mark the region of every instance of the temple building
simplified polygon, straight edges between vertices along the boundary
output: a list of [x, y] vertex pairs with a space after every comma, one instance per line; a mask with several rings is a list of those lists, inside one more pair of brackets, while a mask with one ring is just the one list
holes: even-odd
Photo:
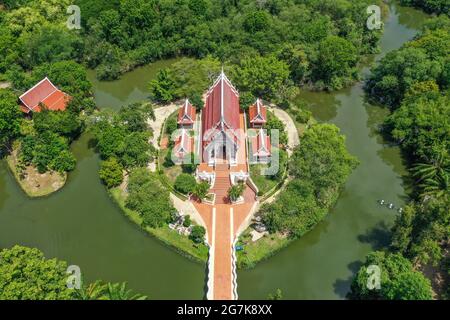
[[179, 110], [177, 122], [179, 126], [180, 127], [192, 129], [195, 121], [196, 119], [196, 111], [195, 109], [189, 101], [190, 100], [186, 99], [184, 104], [183, 105]]
[[252, 127], [255, 128], [261, 127], [266, 124], [267, 120], [267, 115], [266, 108], [262, 103], [260, 99], [258, 98], [255, 103], [251, 106], [249, 108], [249, 120]]
[[271, 144], [270, 137], [266, 133], [264, 129], [260, 128], [256, 134], [251, 139], [251, 153], [253, 162], [262, 163], [266, 163], [270, 162], [271, 150]]
[[209, 165], [214, 165], [218, 163], [228, 162], [232, 166], [237, 164], [237, 152], [239, 148], [241, 139], [243, 139], [241, 132], [245, 129], [240, 127], [240, 118], [239, 93], [226, 76], [223, 70], [217, 79], [207, 93], [205, 106], [202, 112], [202, 160]]
[[57, 88], [50, 80], [46, 77], [34, 86], [19, 97], [20, 102], [22, 111], [27, 114], [31, 112], [40, 112], [42, 105], [50, 110], [54, 111], [61, 110], [65, 110], [69, 101], [70, 101], [71, 97]]
[[175, 163], [181, 163], [185, 160], [187, 156], [192, 153], [193, 149], [192, 147], [193, 141], [192, 137], [190, 136], [189, 131], [183, 128], [180, 135], [177, 139], [175, 143], [174, 149]]

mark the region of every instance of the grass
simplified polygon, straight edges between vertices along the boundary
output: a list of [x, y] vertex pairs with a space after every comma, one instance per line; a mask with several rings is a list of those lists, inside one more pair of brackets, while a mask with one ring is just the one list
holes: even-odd
[[166, 225], [160, 228], [142, 227], [142, 219], [137, 212], [126, 208], [125, 203], [126, 196], [124, 192], [120, 187], [116, 187], [109, 190], [111, 196], [129, 219], [141, 227], [142, 229], [179, 253], [188, 258], [201, 263], [206, 263], [208, 256], [208, 247], [204, 244], [196, 244], [187, 237], [179, 234], [176, 231], [172, 230]]
[[258, 189], [261, 195], [265, 194], [274, 188], [279, 182], [278, 180], [274, 179], [272, 179], [272, 176], [266, 175], [261, 174], [261, 170], [265, 170], [268, 166], [264, 164], [253, 164], [255, 165], [250, 165], [250, 174], [251, 178], [258, 188]]
[[244, 249], [243, 251], [237, 251], [237, 265], [239, 269], [250, 269], [254, 267], [258, 263], [271, 257], [277, 252], [285, 247], [295, 240], [282, 235], [281, 233], [269, 234], [254, 242], [251, 241], [250, 227], [239, 237], [238, 245], [242, 245]]
[[49, 195], [61, 189], [65, 185], [67, 178], [67, 173], [62, 174], [57, 172], [52, 171], [40, 174], [36, 168], [32, 166], [25, 167], [24, 170], [25, 175], [22, 178], [17, 169], [18, 161], [16, 155], [17, 151], [15, 150], [8, 156], [6, 158], [8, 166], [23, 191], [30, 197], [41, 197]]

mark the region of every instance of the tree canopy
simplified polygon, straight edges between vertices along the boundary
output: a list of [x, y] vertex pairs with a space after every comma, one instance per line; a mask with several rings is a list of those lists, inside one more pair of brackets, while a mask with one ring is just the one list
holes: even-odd
[[[360, 269], [355, 277], [351, 286], [351, 291], [349, 295], [352, 299], [387, 300], [431, 300], [432, 296], [432, 290], [430, 281], [423, 276], [420, 272], [414, 270], [410, 261], [399, 254], [381, 252], [380, 250], [367, 255], [365, 263]], [[372, 275], [377, 276], [367, 269], [370, 266], [377, 266], [381, 272], [380, 277], [380, 289], [374, 288], [369, 289], [368, 284]]]
[[260, 211], [264, 222], [271, 232], [287, 232], [295, 237], [300, 236], [307, 232], [325, 216], [328, 210], [335, 202], [347, 178], [359, 162], [349, 154], [345, 146], [344, 137], [339, 134], [339, 130], [336, 126], [328, 124], [316, 124], [306, 131], [302, 139], [301, 145], [297, 148], [289, 161], [289, 172], [293, 179], [272, 204], [263, 205]]
[[15, 246], [10, 249], [5, 249], [0, 251], [0, 299], [11, 300], [63, 300], [72, 299], [74, 295], [73, 290], [68, 289], [67, 284], [68, 274], [66, 273], [67, 269], [67, 263], [56, 259], [45, 259], [43, 253], [38, 250], [19, 246]]

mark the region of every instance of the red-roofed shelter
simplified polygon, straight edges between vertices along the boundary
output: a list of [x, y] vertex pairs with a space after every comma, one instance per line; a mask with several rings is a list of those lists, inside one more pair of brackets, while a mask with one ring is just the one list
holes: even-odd
[[267, 163], [270, 161], [271, 151], [271, 144], [270, 137], [266, 134], [264, 129], [261, 128], [256, 135], [252, 137], [251, 141], [252, 151], [252, 155], [254, 160], [260, 163]]
[[182, 107], [180, 107], [178, 115], [177, 124], [185, 128], [192, 128], [195, 120], [196, 120], [196, 111], [195, 109], [189, 101], [190, 100], [186, 99], [185, 102]]
[[41, 112], [41, 105], [45, 105], [47, 109], [54, 111], [61, 110], [65, 110], [69, 101], [70, 101], [71, 97], [67, 94], [58, 89], [50, 80], [46, 77], [34, 86], [19, 97], [22, 111], [27, 114], [31, 112]]
[[258, 98], [255, 103], [251, 106], [249, 108], [249, 117], [251, 126], [255, 128], [263, 126], [267, 121], [267, 113], [266, 108], [262, 103], [260, 99]]

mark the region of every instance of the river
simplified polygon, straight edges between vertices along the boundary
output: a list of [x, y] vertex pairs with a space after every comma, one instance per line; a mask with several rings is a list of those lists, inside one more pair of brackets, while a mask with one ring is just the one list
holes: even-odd
[[[366, 104], [360, 82], [350, 88], [332, 94], [302, 92], [300, 98], [307, 101], [317, 120], [336, 124], [347, 137], [347, 145], [351, 153], [357, 156], [361, 163], [348, 180], [344, 191], [327, 218], [309, 233], [254, 269], [238, 272], [238, 291], [240, 299], [263, 299], [280, 287], [285, 299], [343, 299], [350, 288], [350, 279], [367, 253], [386, 244], [396, 212], [378, 205], [376, 199], [385, 199], [400, 207], [406, 199], [402, 178], [405, 172], [398, 148], [387, 145], [375, 131], [388, 110]], [[87, 281], [102, 279], [107, 281], [128, 282], [129, 287], [154, 299], [200, 299], [204, 297], [206, 266], [189, 261], [146, 234], [126, 219], [108, 196], [98, 177], [99, 160], [89, 141], [89, 135], [85, 134], [71, 146], [78, 160], [77, 167], [62, 190], [46, 198], [28, 199], [7, 169], [5, 161], [0, 161], [0, 249], [18, 244], [39, 248], [48, 257], [56, 257], [80, 266]], [[121, 105], [144, 99], [148, 96], [148, 82], [155, 77], [157, 70], [171, 64], [173, 59], [139, 68], [125, 75], [119, 81], [103, 82], [93, 80], [97, 105], [102, 108], [107, 107], [117, 110]], [[381, 42], [381, 53], [373, 57], [372, 61], [397, 48], [414, 36], [427, 16], [411, 8], [401, 8], [391, 4], [391, 12], [385, 24], [385, 32]], [[369, 71], [365, 67], [363, 75]]]

